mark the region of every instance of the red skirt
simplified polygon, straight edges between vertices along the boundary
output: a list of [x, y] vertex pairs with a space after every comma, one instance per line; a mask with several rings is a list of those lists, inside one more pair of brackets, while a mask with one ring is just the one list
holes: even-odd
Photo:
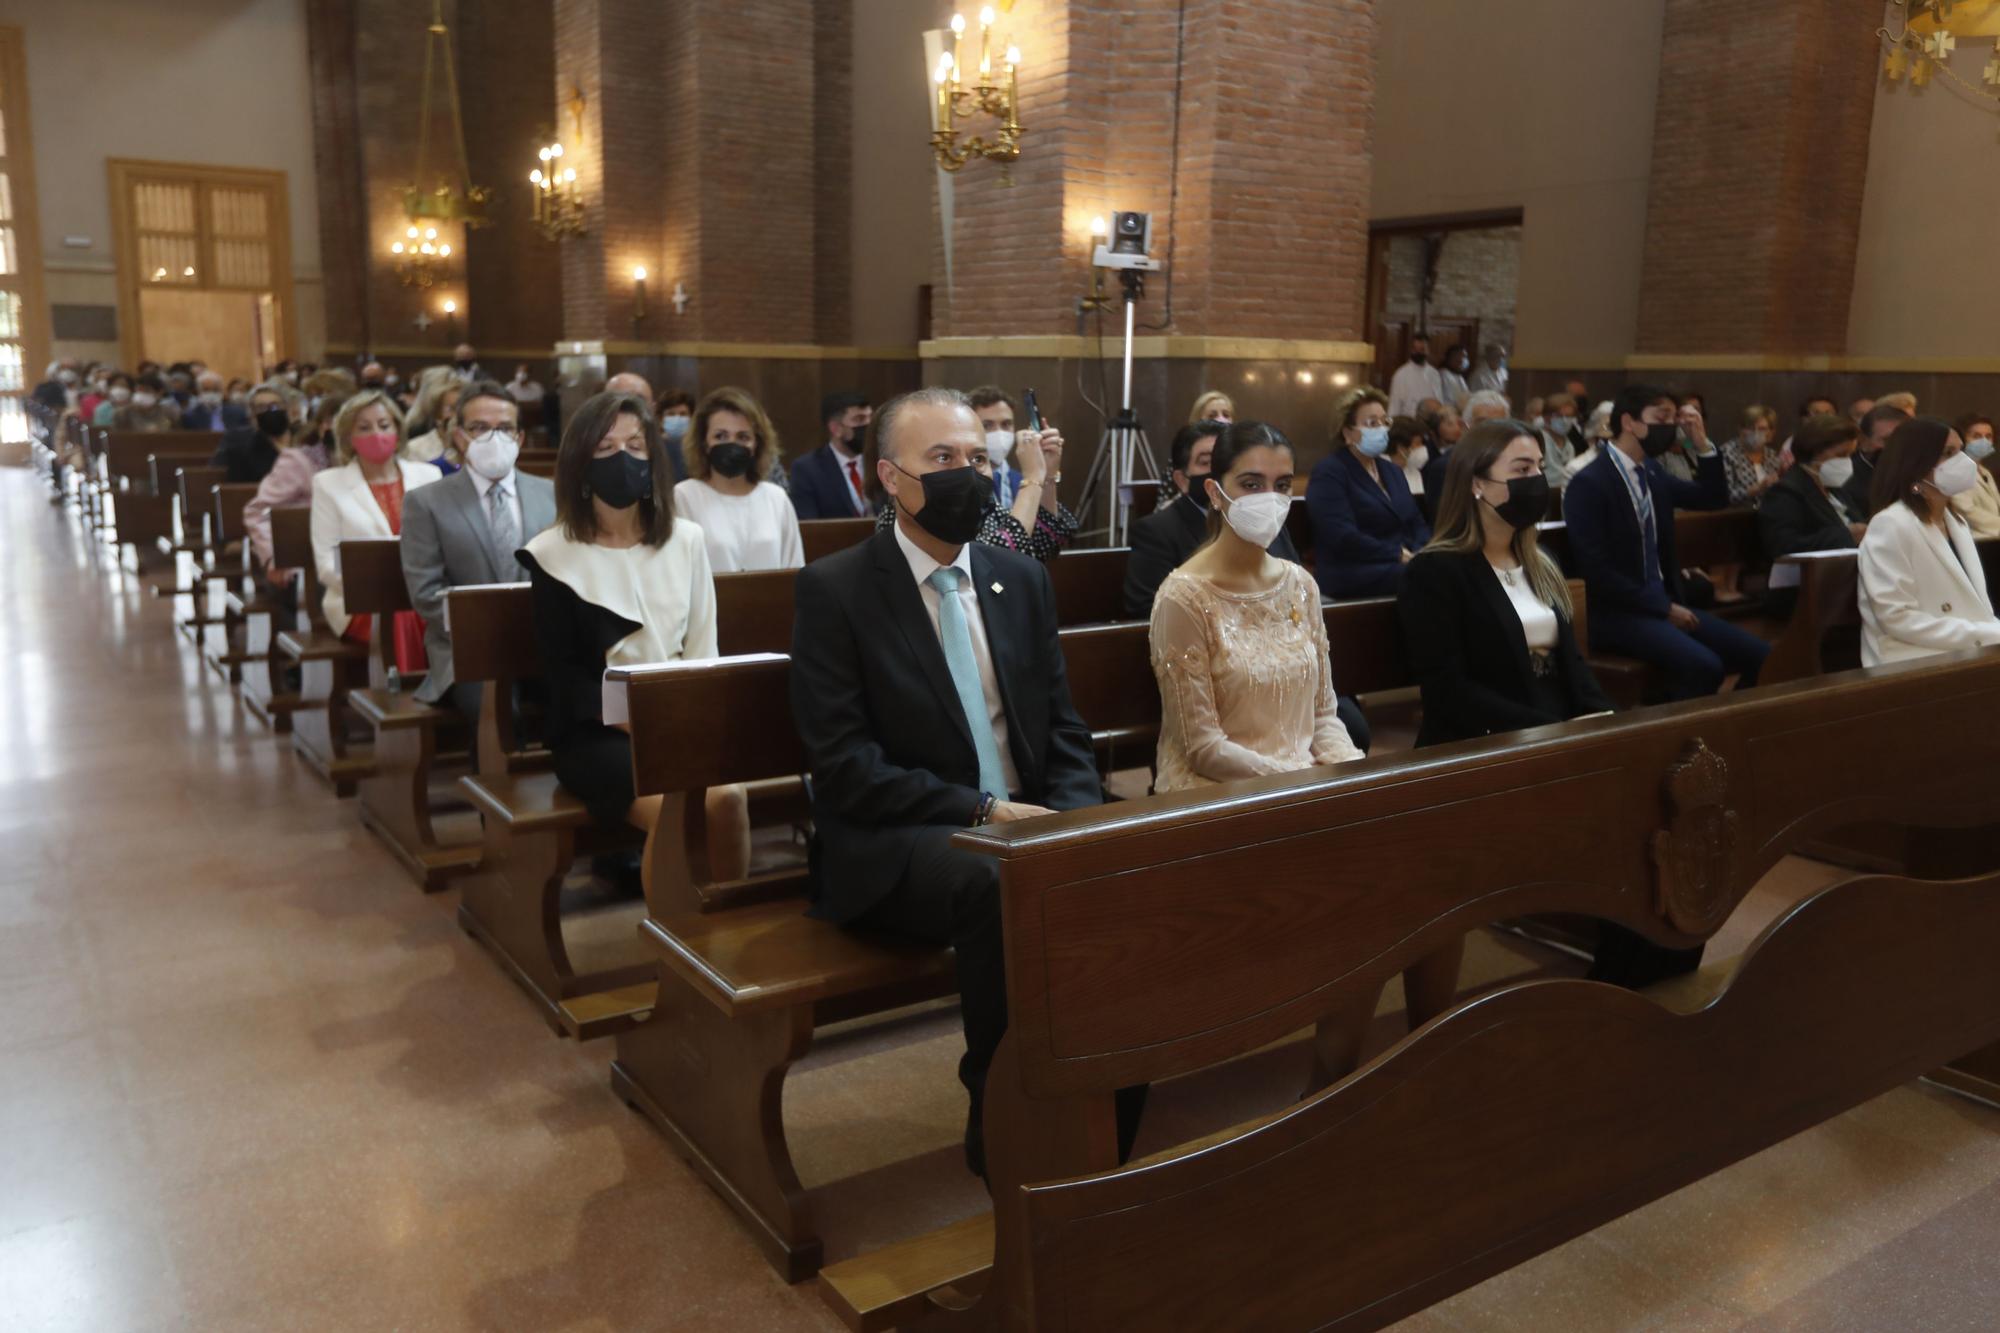
[[[393, 654], [397, 672], [406, 675], [427, 671], [427, 656], [424, 639], [426, 622], [414, 611], [399, 611], [394, 613], [392, 621]], [[367, 644], [371, 642], [374, 616], [353, 616], [350, 620], [344, 637], [353, 642]]]

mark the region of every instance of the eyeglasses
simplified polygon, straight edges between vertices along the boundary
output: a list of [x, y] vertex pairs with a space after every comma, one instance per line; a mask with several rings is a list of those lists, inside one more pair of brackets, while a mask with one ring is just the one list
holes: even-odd
[[468, 438], [471, 442], [483, 442], [489, 440], [518, 443], [522, 434], [517, 428], [502, 426], [498, 427], [476, 426], [465, 427]]

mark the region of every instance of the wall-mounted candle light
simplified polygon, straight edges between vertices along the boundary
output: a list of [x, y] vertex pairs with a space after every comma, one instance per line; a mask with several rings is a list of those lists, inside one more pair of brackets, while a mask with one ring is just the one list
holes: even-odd
[[634, 298], [632, 319], [635, 324], [644, 321], [647, 313], [646, 304], [648, 271], [644, 265], [635, 265], [631, 271], [634, 284]]
[[1086, 250], [1086, 262], [1090, 265], [1091, 283], [1088, 293], [1078, 299], [1078, 313], [1092, 310], [1101, 311], [1108, 308], [1110, 299], [1103, 286], [1103, 271], [1094, 264], [1095, 249], [1109, 236], [1109, 225], [1104, 215], [1094, 215], [1090, 222]]
[[441, 308], [446, 317], [447, 325], [447, 341], [456, 342], [458, 338], [458, 323], [457, 319], [458, 305], [454, 299], [447, 298], [441, 302]]

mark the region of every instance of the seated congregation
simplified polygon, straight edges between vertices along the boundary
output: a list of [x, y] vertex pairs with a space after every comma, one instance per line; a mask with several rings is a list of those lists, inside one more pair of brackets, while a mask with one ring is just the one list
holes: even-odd
[[[1158, 503], [1132, 520], [1129, 549], [1097, 550], [1061, 495], [1065, 438], [999, 386], [824, 397], [821, 440], [790, 464], [765, 406], [743, 388], [660, 391], [630, 372], [563, 410], [485, 376], [469, 349], [413, 377], [280, 365], [260, 383], [224, 384], [203, 366], [55, 367], [36, 396], [52, 493], [171, 567], [205, 656], [336, 787], [425, 889], [461, 888], [460, 918], [561, 1033], [614, 1040], [613, 1084], [724, 1197], [779, 1273], [811, 1278], [855, 1329], [964, 1317], [1015, 1327], [1379, 1327], [1921, 1073], [1985, 1092], [2000, 1024], [1978, 934], [2000, 911], [1929, 882], [1987, 870], [1973, 847], [1923, 863], [1920, 834], [2000, 820], [2000, 808], [1933, 762], [1940, 727], [1979, 757], [1995, 750], [1992, 663], [1942, 655], [2000, 644], [1987, 569], [2000, 528], [1991, 421], [1918, 416], [1915, 401], [1809, 402], [1782, 444], [1776, 412], [1754, 406], [1718, 445], [1697, 396], [1636, 383], [1595, 404], [1580, 383], [1516, 410], [1497, 381], [1444, 398], [1437, 372], [1346, 392], [1322, 441], [1204, 394], [1170, 445]], [[834, 1263], [795, 1168], [782, 1112], [786, 1076], [822, 1028], [956, 995], [963, 1029], [964, 1164], [991, 1192], [992, 1212]], [[1289, 1040], [1301, 1058], [1299, 1099], [1137, 1151], [1156, 1088]], [[1770, 867], [1808, 846], [1837, 851], [1862, 815], [1906, 853], [1797, 907], [1741, 960], [1703, 952]], [[598, 973], [574, 967], [560, 929], [564, 886], [585, 873], [634, 911], [642, 959]], [[1468, 962], [1481, 940], [1529, 938], [1548, 960], [1528, 987]], [[1921, 931], [1932, 953], [1861, 948], [1893, 928]], [[1379, 1026], [1384, 987], [1401, 978], [1402, 1030]]]

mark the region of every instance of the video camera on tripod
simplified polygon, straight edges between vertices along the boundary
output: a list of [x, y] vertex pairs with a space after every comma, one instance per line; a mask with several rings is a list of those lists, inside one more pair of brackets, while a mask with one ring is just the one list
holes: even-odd
[[1143, 296], [1145, 275], [1163, 270], [1164, 264], [1150, 255], [1152, 215], [1139, 211], [1114, 212], [1109, 236], [1094, 249], [1092, 266], [1118, 272], [1125, 313], [1121, 406], [1118, 415], [1108, 423], [1079, 500], [1080, 510], [1090, 514], [1108, 477], [1110, 490], [1104, 525], [1092, 531], [1104, 533], [1110, 546], [1125, 545], [1129, 535], [1132, 485], [1142, 471], [1146, 479], [1157, 482], [1161, 477], [1143, 430], [1132, 409], [1133, 347], [1136, 302]]

